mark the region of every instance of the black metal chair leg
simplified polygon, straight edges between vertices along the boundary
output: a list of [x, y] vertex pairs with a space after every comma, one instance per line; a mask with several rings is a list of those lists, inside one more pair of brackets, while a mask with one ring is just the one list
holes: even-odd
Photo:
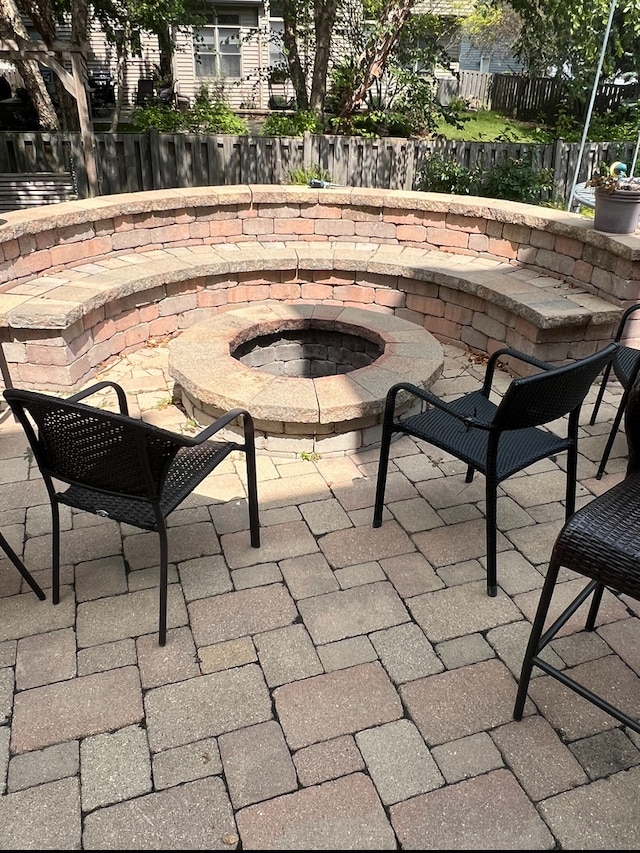
[[577, 447], [575, 445], [568, 450], [567, 457], [567, 461], [565, 503], [565, 520], [568, 521], [575, 511], [575, 507], [577, 486]]
[[247, 495], [249, 515], [250, 535], [251, 546], [255, 548], [260, 548], [260, 532], [259, 513], [257, 489], [257, 473], [255, 457], [255, 448], [254, 439], [252, 433], [248, 439], [245, 431], [245, 457], [247, 480]]
[[594, 591], [592, 600], [588, 616], [585, 625], [586, 630], [593, 631], [595, 627], [595, 622], [605, 587], [601, 584], [599, 584]]
[[12, 379], [10, 374], [3, 347], [4, 340], [3, 342], [0, 342], [0, 372], [6, 389], [7, 388], [14, 388], [13, 384]]
[[612, 365], [609, 363], [604, 370], [602, 380], [600, 384], [593, 410], [589, 421], [590, 425], [594, 425], [602, 400], [611, 370]]
[[160, 646], [166, 646], [167, 620], [168, 575], [168, 548], [166, 528], [163, 524], [159, 530], [160, 550], [160, 572], [159, 595], [159, 629], [158, 634]]
[[486, 481], [486, 544], [487, 566], [487, 592], [489, 596], [494, 597], [497, 595], [497, 484], [494, 477], [487, 472]]
[[373, 523], [373, 527], [377, 528], [381, 526], [382, 522], [388, 465], [392, 430], [384, 425], [381, 441], [377, 482], [374, 506]]
[[2, 533], [0, 533], [0, 546], [10, 560], [40, 600], [45, 600], [46, 596], [38, 584], [23, 564]]
[[56, 606], [60, 600], [60, 523], [59, 506], [55, 500], [51, 504], [52, 520], [52, 600]]
[[529, 639], [524, 656], [520, 676], [516, 700], [513, 713], [514, 719], [521, 720], [523, 713], [534, 663], [534, 658], [541, 649], [540, 640], [552, 598], [560, 566], [556, 563], [549, 565]]
[[601, 479], [605, 471], [606, 465], [621, 423], [627, 403], [629, 394], [631, 389], [625, 389], [623, 394], [615, 416], [612, 425], [596, 476], [596, 479]]

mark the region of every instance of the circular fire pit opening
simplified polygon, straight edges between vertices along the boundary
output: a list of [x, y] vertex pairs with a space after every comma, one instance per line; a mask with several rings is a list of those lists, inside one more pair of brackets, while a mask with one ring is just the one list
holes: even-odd
[[[443, 362], [442, 346], [422, 327], [392, 315], [371, 310], [299, 303], [265, 302], [226, 312], [188, 328], [169, 344], [169, 370], [187, 414], [203, 427], [235, 407], [247, 409], [254, 419], [257, 449], [273, 455], [296, 456], [303, 452], [329, 456], [340, 456], [379, 444], [386, 394], [391, 385], [404, 380], [427, 389], [441, 373]], [[415, 404], [415, 398], [400, 394], [397, 400], [402, 411]], [[227, 433], [235, 437], [241, 434], [240, 423], [229, 426]]]
[[384, 353], [384, 340], [371, 341], [359, 335], [322, 328], [317, 325], [310, 324], [304, 328], [281, 330], [251, 339], [239, 345], [231, 355], [245, 366], [278, 376], [312, 379], [327, 376], [333, 376], [369, 366]]

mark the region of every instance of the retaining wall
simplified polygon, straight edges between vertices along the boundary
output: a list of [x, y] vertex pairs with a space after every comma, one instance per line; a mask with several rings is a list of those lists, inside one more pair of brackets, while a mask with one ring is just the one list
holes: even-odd
[[12, 383], [47, 390], [73, 390], [92, 378], [102, 361], [139, 347], [150, 338], [173, 334], [218, 312], [268, 299], [292, 303], [299, 300], [380, 310], [419, 323], [442, 342], [460, 343], [485, 354], [507, 344], [556, 364], [591, 353], [611, 339], [623, 307], [640, 299], [640, 239], [634, 235], [614, 236], [596, 232], [590, 219], [563, 211], [489, 199], [422, 193], [348, 188], [312, 189], [307, 187], [242, 185], [169, 190], [108, 196], [4, 214], [0, 223], [0, 331]]

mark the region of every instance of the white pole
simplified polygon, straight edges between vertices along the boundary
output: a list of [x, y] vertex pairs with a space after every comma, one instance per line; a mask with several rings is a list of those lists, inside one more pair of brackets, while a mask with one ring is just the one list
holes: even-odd
[[634, 171], [639, 152], [640, 148], [640, 133], [639, 135], [636, 144], [635, 148], [632, 162], [629, 174], [629, 177], [632, 177], [634, 175]]
[[572, 186], [566, 210], [570, 212], [572, 204], [584, 150], [589, 127], [593, 110], [597, 90], [613, 18], [617, 3], [617, 0], [612, 0], [610, 8], [608, 21], [602, 45], [599, 62], [592, 90], [591, 97], [584, 128], [577, 162], [573, 179]]

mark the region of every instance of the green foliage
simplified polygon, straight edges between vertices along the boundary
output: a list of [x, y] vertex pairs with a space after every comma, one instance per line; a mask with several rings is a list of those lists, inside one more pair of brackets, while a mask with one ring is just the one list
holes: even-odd
[[418, 167], [415, 185], [419, 191], [475, 195], [479, 185], [481, 170], [476, 167], [472, 169], [467, 168], [450, 158], [440, 154], [434, 154], [424, 159]]
[[[527, 61], [531, 76], [544, 76], [548, 68], [556, 66], [559, 76], [570, 74], [575, 86], [580, 89], [593, 86], [594, 70], [598, 64], [611, 7], [611, 0], [592, 0], [588, 3], [565, 0], [509, 0], [509, 4], [521, 17], [523, 24], [516, 47], [518, 55]], [[603, 79], [613, 79], [617, 73], [637, 70], [637, 58], [640, 53], [640, 0], [626, 0], [615, 5], [603, 59]]]
[[135, 130], [146, 131], [153, 129], [163, 132], [175, 132], [180, 131], [200, 133], [211, 133], [235, 135], [248, 135], [249, 127], [246, 120], [236, 115], [230, 108], [221, 82], [211, 94], [207, 86], [202, 86], [196, 94], [193, 106], [185, 112], [163, 105], [153, 105], [132, 111], [131, 125]]
[[373, 108], [365, 113], [354, 113], [346, 118], [336, 117], [329, 120], [335, 131], [347, 135], [355, 135], [368, 138], [386, 137], [407, 137], [411, 136], [422, 137], [434, 135], [440, 121], [446, 120], [456, 124], [458, 118], [452, 118], [451, 112], [440, 106], [435, 100], [431, 83], [427, 80], [411, 75], [414, 79], [411, 86], [403, 87], [402, 92], [393, 102], [393, 106]]
[[146, 132], [153, 129], [163, 132], [169, 133], [184, 130], [184, 115], [174, 108], [166, 105], [151, 105], [143, 108], [138, 107], [133, 110], [131, 116], [131, 125], [134, 130], [139, 131]]
[[354, 69], [350, 62], [346, 62], [341, 64], [336, 64], [331, 70], [328, 81], [327, 93], [325, 97], [325, 112], [336, 115], [340, 114], [345, 103], [355, 84], [355, 78]]
[[[587, 141], [629, 141], [637, 138], [638, 130], [640, 123], [640, 102], [617, 110], [609, 110], [602, 114], [592, 113], [587, 135]], [[580, 142], [584, 131], [584, 120], [575, 116], [575, 112], [564, 109], [559, 114], [555, 130], [556, 137], [568, 142]]]
[[365, 18], [370, 20], [376, 18], [380, 13], [382, 9], [382, 4], [381, 0], [363, 0], [363, 10]]
[[[448, 25], [442, 17], [413, 10], [407, 20], [393, 32], [394, 40], [388, 54], [383, 49], [390, 20], [397, 21], [399, 17], [390, 17], [392, 4], [373, 1], [366, 4], [365, 17], [371, 19], [366, 27], [360, 19], [360, 30], [356, 23], [346, 34], [343, 61], [333, 66], [329, 77], [328, 92], [324, 104], [326, 113], [335, 117], [330, 120], [335, 132], [366, 137], [395, 136], [425, 136], [433, 134], [443, 110], [434, 97], [434, 69], [436, 65], [447, 67], [450, 61], [442, 47]], [[358, 91], [363, 81], [368, 88], [362, 104], [359, 100], [349, 115], [342, 116], [347, 104], [351, 104], [353, 92]], [[367, 68], [372, 55], [377, 57], [378, 72], [372, 76]], [[395, 4], [397, 8], [409, 6], [404, 4]]]
[[321, 459], [321, 455], [314, 451], [308, 452], [310, 451], [302, 451], [300, 455], [302, 460], [307, 461], [311, 461], [315, 462]]
[[468, 107], [467, 103], [463, 97], [457, 96], [453, 96], [448, 105], [449, 109], [455, 112], [460, 113], [464, 112]]
[[308, 185], [311, 179], [316, 179], [331, 182], [332, 178], [329, 171], [316, 165], [305, 168], [303, 167], [290, 170], [287, 174], [288, 183], [296, 185]]
[[442, 113], [440, 106], [436, 100], [431, 82], [421, 77], [410, 82], [396, 102], [393, 113], [402, 117], [401, 122], [391, 123], [389, 129], [392, 135], [407, 136], [423, 136], [432, 135], [435, 131]]
[[482, 176], [480, 184], [481, 190], [480, 195], [496, 198], [535, 204], [539, 201], [542, 193], [549, 192], [553, 189], [553, 170], [548, 168], [534, 168], [531, 157], [522, 157], [518, 158], [507, 158], [490, 168], [482, 170]]
[[318, 133], [322, 133], [324, 128], [321, 120], [313, 110], [298, 110], [293, 115], [272, 114], [268, 116], [262, 127], [260, 132], [262, 136], [302, 136], [305, 132]]
[[380, 110], [362, 114], [356, 113], [344, 118], [338, 117], [333, 117], [328, 121], [334, 132], [344, 135], [360, 136], [364, 138], [376, 138], [380, 136], [380, 121], [384, 116], [384, 111]]
[[246, 120], [238, 116], [231, 110], [225, 93], [223, 81], [219, 81], [211, 94], [207, 85], [202, 85], [195, 95], [193, 107], [185, 113], [185, 129], [194, 132], [204, 132], [237, 135], [248, 135], [249, 131], [248, 124]]
[[417, 169], [416, 189], [423, 191], [474, 195], [536, 204], [540, 203], [541, 196], [553, 190], [553, 170], [534, 167], [530, 156], [518, 158], [508, 157], [490, 166], [479, 166], [469, 169], [441, 154], [433, 154], [425, 159]]

